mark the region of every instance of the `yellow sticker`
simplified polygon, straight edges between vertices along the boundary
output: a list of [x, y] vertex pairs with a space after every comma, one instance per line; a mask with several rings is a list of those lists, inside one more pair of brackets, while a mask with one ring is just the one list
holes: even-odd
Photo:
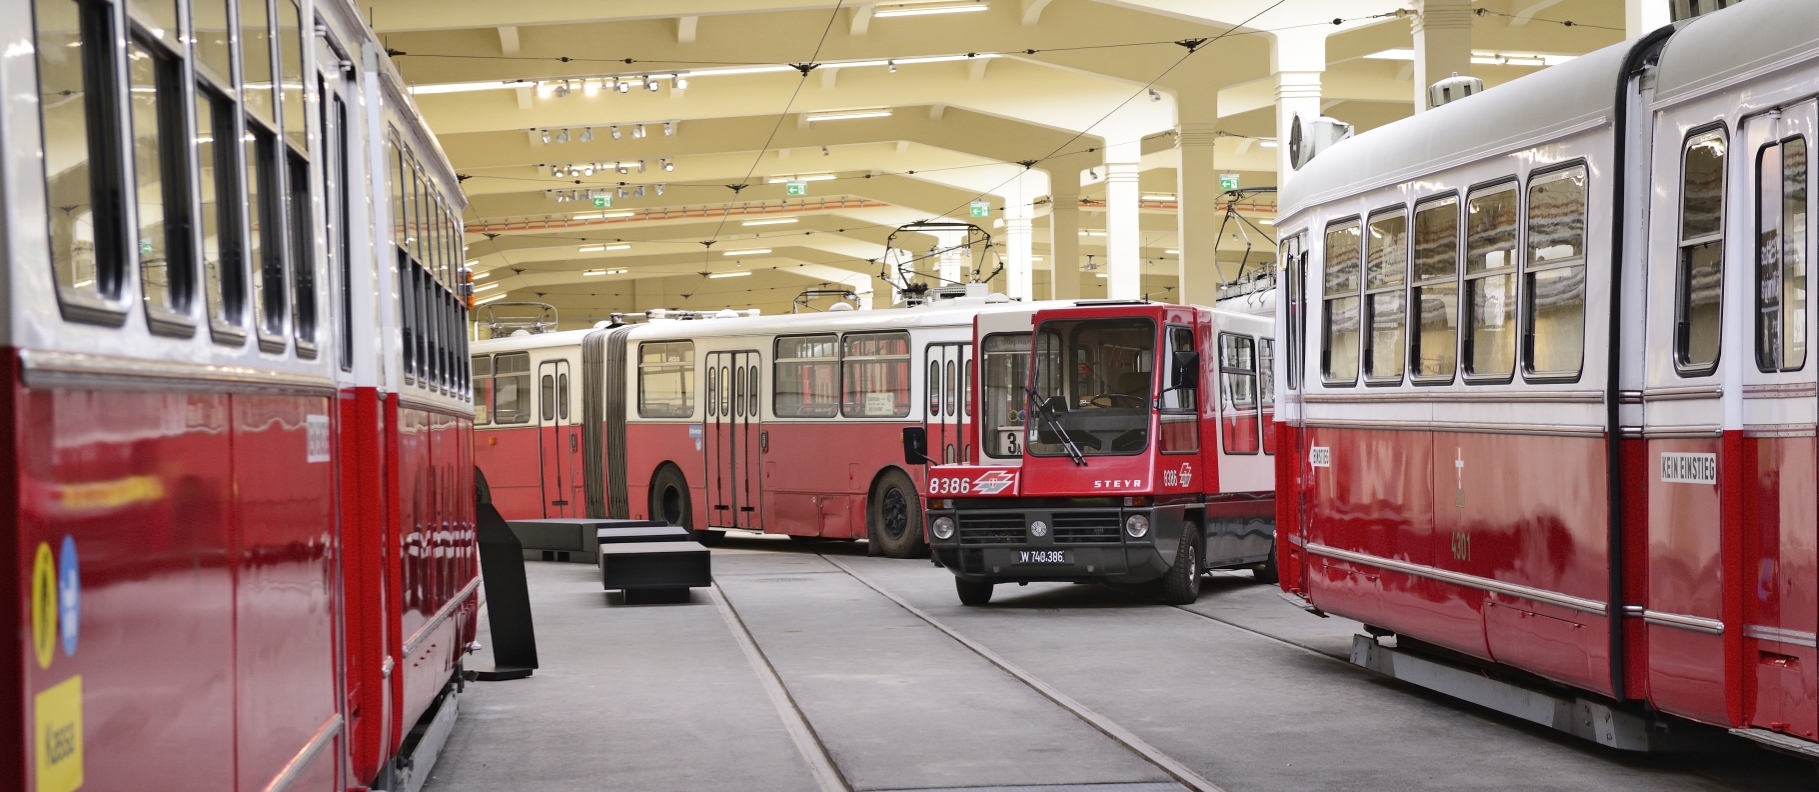
[[36, 792], [73, 792], [82, 786], [84, 779], [82, 677], [78, 674], [35, 696]]
[[32, 601], [31, 610], [34, 648], [40, 668], [48, 668], [52, 660], [58, 635], [57, 621], [59, 609], [57, 595], [57, 575], [54, 554], [49, 544], [41, 542], [37, 550], [32, 581]]

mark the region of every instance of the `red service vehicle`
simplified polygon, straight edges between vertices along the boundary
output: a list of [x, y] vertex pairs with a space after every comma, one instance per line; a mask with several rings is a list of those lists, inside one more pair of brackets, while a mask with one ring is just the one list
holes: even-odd
[[[1273, 327], [1269, 317], [1190, 306], [1103, 300], [1028, 306], [978, 317], [976, 328], [980, 385], [970, 397], [978, 399], [978, 458], [956, 465], [936, 457], [927, 472], [928, 527], [935, 560], [955, 574], [959, 598], [968, 605], [988, 602], [996, 583], [1063, 580], [1153, 584], [1171, 603], [1193, 602], [1203, 571], [1250, 566], [1264, 582], [1274, 582], [1274, 454], [1272, 390]], [[913, 432], [906, 442], [906, 457], [920, 456], [922, 448]]]
[[474, 637], [477, 578], [460, 214], [465, 204], [455, 178], [357, 7], [340, 1], [175, 5], [164, 8], [104, 0], [9, 2], [0, 22], [20, 53], [1, 76], [7, 260], [1, 271], [0, 528], [0, 609], [10, 614], [15, 647], [0, 658], [0, 790], [399, 790], [427, 772], [452, 713], [459, 663]]
[[475, 342], [472, 352], [479, 412], [475, 456], [490, 485], [494, 503], [507, 519], [561, 517], [651, 518], [689, 527], [704, 543], [718, 542], [728, 530], [869, 541], [874, 552], [898, 558], [926, 554], [918, 493], [922, 465], [903, 465], [900, 449], [905, 428], [924, 430], [935, 439], [936, 454], [957, 462], [971, 457], [969, 384], [973, 317], [1028, 307], [984, 292], [913, 307], [774, 316], [652, 311], [645, 322], [563, 332], [531, 333]]
[[1288, 179], [1281, 197], [1283, 283], [1278, 544], [1283, 587], [1315, 609], [1365, 622], [1352, 660], [1623, 749], [1659, 749], [1706, 723], [1793, 753], [1819, 757], [1819, 604], [1816, 512], [1814, 319], [1808, 282], [1815, 242], [1813, 147], [1819, 139], [1819, 8], [1811, 0], [1752, 0], [1580, 58], [1334, 145]]

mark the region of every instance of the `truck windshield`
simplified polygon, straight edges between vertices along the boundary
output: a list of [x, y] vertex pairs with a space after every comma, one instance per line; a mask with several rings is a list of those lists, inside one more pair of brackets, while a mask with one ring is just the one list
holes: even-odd
[[1043, 321], [1036, 332], [1033, 403], [1046, 415], [1030, 417], [1027, 450], [1034, 456], [1068, 455], [1069, 440], [1086, 456], [1139, 454], [1147, 447], [1154, 377], [1155, 323], [1145, 318]]
[[995, 333], [983, 339], [982, 379], [982, 411], [985, 424], [981, 439], [986, 455], [996, 458], [1016, 458], [1022, 455], [1025, 418], [1029, 401], [1027, 394], [1031, 333]]

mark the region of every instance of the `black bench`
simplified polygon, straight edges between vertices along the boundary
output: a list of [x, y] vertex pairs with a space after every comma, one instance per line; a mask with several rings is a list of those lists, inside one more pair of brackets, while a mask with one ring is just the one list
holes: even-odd
[[532, 560], [597, 563], [599, 530], [606, 529], [660, 527], [668, 525], [662, 521], [582, 518], [548, 518], [550, 519], [510, 520], [508, 524], [522, 546], [525, 560]]
[[690, 588], [712, 586], [710, 550], [698, 543], [684, 539], [679, 541], [664, 537], [665, 541], [605, 542], [599, 545], [600, 565], [604, 590], [621, 590], [628, 604], [688, 601]]

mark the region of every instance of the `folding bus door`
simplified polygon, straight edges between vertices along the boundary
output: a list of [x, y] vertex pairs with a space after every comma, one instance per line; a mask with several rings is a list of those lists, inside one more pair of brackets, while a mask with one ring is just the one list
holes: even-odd
[[553, 360], [540, 363], [538, 378], [539, 458], [544, 518], [578, 517], [582, 515], [582, 504], [574, 491], [577, 464], [579, 460], [579, 433], [571, 421], [569, 365], [567, 360]]
[[711, 352], [707, 357], [707, 393], [703, 451], [708, 502], [708, 519], [710, 527], [761, 530], [759, 457], [763, 440], [760, 416], [761, 364], [757, 351]]
[[970, 404], [968, 396], [972, 350], [971, 344], [963, 343], [929, 344], [926, 354], [926, 377], [927, 405], [924, 415], [930, 457], [941, 464], [962, 464], [971, 462], [971, 451], [964, 425], [970, 421]]

